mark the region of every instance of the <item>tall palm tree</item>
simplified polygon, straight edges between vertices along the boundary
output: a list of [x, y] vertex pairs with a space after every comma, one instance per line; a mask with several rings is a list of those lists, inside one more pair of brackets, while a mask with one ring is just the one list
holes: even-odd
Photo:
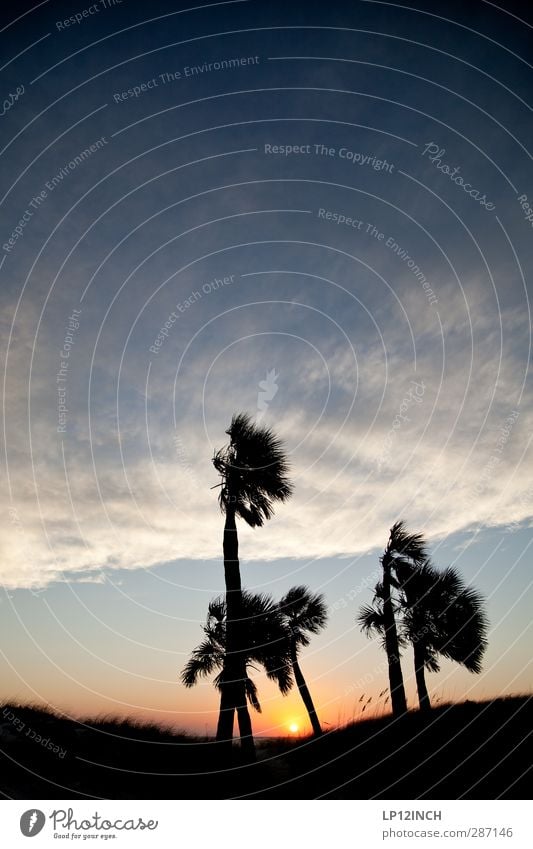
[[[261, 712], [256, 686], [249, 674], [248, 667], [257, 663], [264, 668], [268, 678], [276, 682], [283, 695], [287, 694], [293, 684], [291, 672], [289, 645], [284, 621], [277, 606], [269, 595], [248, 593], [244, 590], [242, 594], [241, 609], [243, 617], [241, 625], [241, 635], [243, 642], [242, 656], [245, 668], [245, 697], [256, 711]], [[216, 672], [214, 683], [223, 696], [225, 685], [227, 646], [227, 604], [221, 596], [209, 602], [203, 641], [195, 648], [180, 677], [185, 687], [192, 687], [203, 677], [207, 677]], [[248, 715], [247, 721], [251, 724], [247, 704], [238, 706], [239, 713]]]
[[272, 516], [275, 501], [285, 502], [293, 491], [288, 475], [289, 469], [283, 446], [270, 428], [255, 425], [247, 413], [234, 414], [228, 431], [229, 443], [214, 454], [213, 463], [222, 478], [219, 502], [225, 517], [223, 544], [227, 618], [227, 648], [224, 659], [223, 681], [221, 693], [221, 706], [217, 731], [217, 740], [226, 742], [230, 747], [233, 734], [234, 714], [237, 710], [243, 754], [251, 761], [256, 757], [251, 725], [246, 707], [246, 674], [241, 635], [242, 609], [242, 590], [240, 574], [236, 517], [240, 517], [251, 527], [260, 527]]
[[396, 573], [400, 583], [401, 603], [404, 610], [403, 621], [403, 636], [413, 645], [415, 672], [420, 711], [428, 711], [431, 706], [425, 679], [425, 670], [438, 672], [440, 668], [438, 657], [442, 656], [460, 664], [473, 673], [480, 673], [483, 656], [487, 646], [487, 634], [488, 624], [484, 610], [484, 600], [478, 592], [466, 586], [458, 571], [451, 566], [439, 573], [428, 560], [415, 570], [400, 566]]
[[407, 705], [401, 667], [398, 635], [396, 626], [393, 596], [392, 589], [398, 586], [395, 573], [398, 567], [404, 566], [414, 568], [422, 564], [426, 560], [425, 541], [421, 534], [411, 534], [407, 532], [403, 521], [397, 521], [391, 529], [387, 545], [380, 560], [383, 572], [381, 587], [384, 630], [384, 637], [388, 663], [390, 694], [393, 712], [394, 716], [400, 716], [407, 711]]
[[321, 736], [322, 730], [311, 696], [300, 667], [298, 659], [299, 648], [310, 645], [310, 634], [316, 634], [325, 627], [327, 619], [327, 611], [322, 594], [313, 594], [306, 586], [298, 586], [290, 589], [279, 602], [279, 609], [286, 623], [292, 668], [295, 680], [308, 713], [313, 730], [315, 736]]
[[[361, 606], [356, 620], [360, 626], [362, 631], [369, 637], [376, 635], [380, 637], [383, 649], [387, 652], [386, 627], [386, 620], [384, 610], [384, 590], [382, 582], [375, 585], [374, 596], [371, 604]], [[400, 650], [405, 647], [406, 641], [403, 633], [403, 629], [400, 623], [400, 627], [396, 629], [396, 636], [398, 657], [400, 657]], [[401, 612], [400, 605], [394, 597], [391, 601], [395, 623]]]

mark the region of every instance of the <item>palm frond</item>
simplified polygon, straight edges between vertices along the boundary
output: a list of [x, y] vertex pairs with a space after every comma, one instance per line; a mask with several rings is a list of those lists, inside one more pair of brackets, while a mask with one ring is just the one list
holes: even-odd
[[386, 549], [386, 553], [395, 556], [401, 556], [408, 558], [416, 563], [421, 563], [427, 558], [425, 540], [422, 534], [416, 533], [408, 533], [404, 521], [400, 520], [395, 523], [390, 530], [390, 534]]
[[187, 687], [191, 687], [195, 685], [200, 678], [209, 676], [214, 671], [221, 668], [223, 664], [224, 654], [207, 638], [194, 650], [191, 657], [185, 666], [180, 677], [183, 684]]
[[447, 567], [440, 574], [442, 587], [445, 589], [446, 593], [452, 597], [457, 597], [468, 590], [463, 579], [458, 570], [453, 567]]
[[425, 644], [421, 638], [421, 646], [423, 650], [423, 661], [425, 669], [429, 672], [440, 672], [440, 665], [438, 659], [438, 655], [435, 649], [430, 645], [426, 643]]
[[363, 605], [360, 609], [356, 620], [359, 624], [362, 631], [369, 637], [374, 634], [383, 635], [385, 632], [385, 619], [381, 607], [368, 605]]
[[254, 709], [259, 713], [263, 712], [262, 711], [260, 704], [258, 700], [257, 692], [257, 688], [254, 682], [251, 678], [247, 677], [245, 681], [245, 689], [248, 700]]
[[282, 598], [279, 603], [279, 609], [285, 619], [293, 637], [298, 644], [305, 646], [309, 644], [309, 638], [306, 632], [315, 634], [324, 628], [327, 622], [327, 608], [322, 594], [312, 593], [307, 586], [297, 586], [291, 588]]
[[420, 567], [402, 574], [403, 632], [412, 643], [422, 641], [427, 656], [434, 659], [426, 664], [431, 671], [438, 671], [437, 654], [465, 666], [469, 671], [477, 673], [481, 671], [481, 661], [487, 646], [486, 636], [488, 625], [485, 615], [483, 598], [473, 589], [466, 587], [463, 578], [452, 566], [439, 573], [427, 559]]
[[218, 596], [210, 601], [208, 605], [208, 619], [214, 619], [215, 621], [220, 623], [224, 621], [226, 614], [226, 604], [224, 596]]
[[479, 674], [482, 668], [482, 660], [488, 644], [487, 640], [488, 622], [484, 610], [484, 599], [479, 593], [470, 588], [466, 588], [456, 597], [455, 601], [446, 612], [447, 625], [446, 632], [446, 637], [439, 646], [439, 651], [442, 655], [463, 665], [471, 672]]
[[276, 683], [282, 695], [286, 696], [293, 686], [292, 666], [287, 658], [280, 658], [273, 655], [264, 658], [263, 664], [268, 678]]

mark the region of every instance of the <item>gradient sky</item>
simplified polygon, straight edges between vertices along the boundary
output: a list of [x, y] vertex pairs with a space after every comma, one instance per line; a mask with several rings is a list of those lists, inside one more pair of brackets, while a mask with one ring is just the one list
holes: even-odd
[[[222, 528], [211, 459], [235, 410], [246, 410], [277, 430], [290, 455], [296, 493], [264, 529], [240, 528], [243, 584], [278, 596], [302, 582], [326, 595], [330, 624], [305, 652], [301, 662], [323, 721], [335, 725], [360, 714], [386, 711], [384, 654], [354, 623], [359, 605], [370, 601], [389, 527], [399, 518], [426, 535], [437, 566], [453, 564], [486, 596], [492, 632], [483, 674], [475, 677], [449, 664], [427, 678], [432, 694], [441, 700], [531, 691], [531, 531], [532, 521], [529, 284], [533, 239], [533, 171], [531, 159], [531, 27], [516, 4], [436, 2], [406, 6], [382, 2], [286, 2], [251, 0], [224, 3], [46, 2], [12, 9], [2, 23], [1, 204], [0, 295], [4, 390], [5, 483], [1, 488], [0, 698], [42, 701], [77, 714], [127, 713], [213, 733], [218, 702], [210, 682], [185, 692], [177, 674], [200, 637], [208, 600], [223, 591]], [[298, 696], [283, 698], [256, 672], [264, 713], [253, 721], [258, 733], [285, 733], [291, 720], [306, 726]], [[415, 704], [410, 652], [403, 661], [410, 703]]]

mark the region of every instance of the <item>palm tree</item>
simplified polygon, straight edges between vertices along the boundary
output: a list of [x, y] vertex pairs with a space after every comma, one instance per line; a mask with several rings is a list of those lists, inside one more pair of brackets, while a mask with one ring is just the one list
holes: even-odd
[[[361, 606], [356, 620], [360, 626], [362, 631], [369, 637], [376, 635], [380, 637], [383, 649], [387, 652], [386, 629], [386, 620], [384, 610], [384, 591], [382, 582], [375, 585], [374, 597], [371, 604]], [[400, 649], [405, 647], [406, 643], [402, 627], [396, 629], [397, 651], [400, 657]], [[393, 614], [395, 622], [397, 616], [402, 612], [399, 603], [394, 599], [392, 599]]]
[[460, 574], [452, 566], [439, 573], [428, 560], [423, 565], [414, 570], [400, 566], [397, 572], [402, 598], [401, 603], [404, 610], [403, 623], [404, 638], [413, 645], [415, 672], [420, 711], [428, 711], [431, 706], [425, 679], [425, 670], [439, 672], [439, 655], [458, 663], [473, 673], [480, 673], [483, 656], [487, 646], [487, 634], [488, 624], [484, 610], [484, 601], [480, 594], [466, 586]]
[[[395, 618], [399, 617], [397, 636], [399, 647], [405, 647], [409, 642], [413, 645], [416, 682], [420, 711], [428, 711], [431, 706], [425, 679], [425, 670], [436, 672], [440, 670], [439, 655], [462, 665], [473, 673], [481, 672], [481, 661], [487, 645], [486, 637], [488, 624], [484, 612], [484, 601], [476, 591], [466, 587], [459, 573], [451, 567], [439, 573], [427, 558], [421, 565], [414, 567], [406, 562], [397, 564], [395, 584], [399, 587], [399, 599], [393, 602]], [[378, 634], [382, 639], [385, 648], [385, 622], [382, 584], [377, 584], [372, 604], [363, 606], [357, 618], [362, 629], [367, 635]]]
[[322, 729], [313, 702], [298, 661], [298, 654], [300, 647], [309, 645], [310, 639], [309, 634], [315, 634], [325, 627], [327, 619], [327, 609], [321, 594], [313, 594], [306, 586], [298, 586], [290, 589], [278, 604], [286, 625], [289, 643], [292, 668], [295, 680], [308, 713], [313, 730], [315, 736], [321, 736]]
[[259, 527], [272, 517], [274, 502], [288, 500], [293, 490], [288, 476], [289, 468], [282, 445], [270, 428], [254, 425], [247, 413], [234, 414], [227, 433], [230, 439], [228, 444], [214, 454], [213, 463], [222, 478], [219, 500], [221, 509], [225, 514], [223, 545], [227, 616], [226, 631], [227, 649], [225, 654], [221, 694], [221, 706], [217, 731], [217, 740], [226, 742], [230, 747], [233, 734], [234, 714], [237, 710], [243, 754], [251, 761], [256, 757], [251, 725], [246, 707], [246, 674], [241, 635], [242, 609], [242, 591], [240, 574], [236, 517], [241, 517], [250, 527]]
[[383, 571], [383, 577], [381, 585], [383, 622], [384, 626], [384, 638], [388, 662], [390, 693], [393, 712], [394, 716], [400, 716], [407, 711], [407, 705], [401, 667], [398, 635], [396, 626], [394, 605], [392, 589], [398, 586], [395, 575], [397, 568], [403, 566], [415, 568], [423, 563], [426, 558], [425, 542], [421, 534], [409, 534], [406, 530], [404, 521], [397, 521], [391, 529], [387, 545], [380, 560]]
[[[245, 669], [245, 697], [256, 711], [261, 712], [256, 686], [249, 674], [248, 667], [259, 663], [265, 670], [267, 677], [276, 682], [283, 695], [287, 694], [293, 684], [291, 672], [290, 657], [285, 624], [278, 607], [269, 595], [248, 593], [244, 590], [241, 601], [241, 610], [243, 617], [241, 625], [241, 637], [243, 641], [242, 655]], [[203, 677], [207, 677], [216, 672], [214, 683], [223, 698], [225, 686], [228, 623], [226, 602], [221, 596], [209, 602], [203, 641], [196, 647], [181, 674], [181, 681], [187, 687], [192, 687]], [[251, 723], [246, 702], [238, 707], [239, 714], [247, 714], [246, 723]]]

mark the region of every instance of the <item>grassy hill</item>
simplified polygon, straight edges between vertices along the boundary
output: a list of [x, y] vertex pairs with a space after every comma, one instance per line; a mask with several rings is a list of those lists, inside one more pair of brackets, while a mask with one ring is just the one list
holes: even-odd
[[415, 711], [398, 721], [389, 717], [357, 722], [343, 729], [327, 733], [320, 739], [258, 741], [258, 764], [240, 766], [238, 746], [234, 747], [234, 765], [221, 764], [217, 744], [153, 725], [113, 719], [76, 721], [39, 707], [8, 704], [0, 705], [0, 792], [4, 798], [227, 798], [243, 796], [254, 798], [394, 798], [398, 799], [523, 798], [530, 781], [533, 697], [519, 696], [484, 702], [468, 702], [436, 708], [427, 719]]

